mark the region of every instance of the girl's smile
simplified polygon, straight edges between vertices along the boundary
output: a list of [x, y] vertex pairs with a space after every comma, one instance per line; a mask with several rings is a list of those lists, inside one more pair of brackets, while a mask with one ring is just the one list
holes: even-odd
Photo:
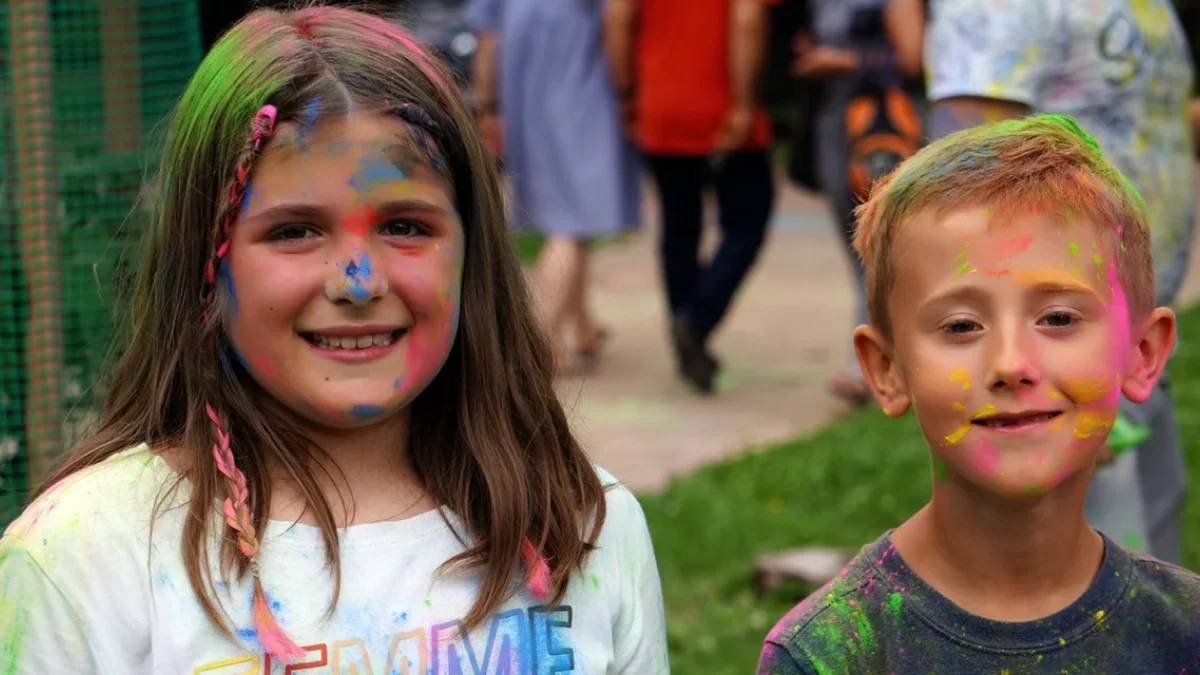
[[300, 143], [296, 124], [282, 124], [255, 167], [249, 193], [228, 254], [224, 291], [229, 297], [229, 334], [240, 361], [268, 393], [311, 421], [330, 426], [355, 426], [385, 418], [410, 403], [436, 375], [450, 352], [457, 329], [462, 268], [463, 233], [449, 182], [403, 121], [384, 115], [356, 114], [317, 121]]

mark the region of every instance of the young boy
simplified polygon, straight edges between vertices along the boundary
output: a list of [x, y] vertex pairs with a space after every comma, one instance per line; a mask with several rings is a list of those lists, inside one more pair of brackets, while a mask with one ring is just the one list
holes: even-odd
[[890, 416], [913, 408], [933, 454], [934, 488], [929, 505], [861, 551], [840, 576], [796, 607], [766, 637], [759, 674], [1110, 673], [1125, 675], [1195, 672], [1200, 668], [1200, 576], [1127, 550], [1089, 527], [1082, 512], [1095, 459], [1117, 414], [1120, 395], [1141, 402], [1152, 392], [1175, 341], [1175, 316], [1155, 303], [1150, 241], [1140, 197], [1072, 118], [1045, 114], [957, 132], [928, 146], [879, 184], [861, 210], [855, 244], [867, 268], [870, 323], [855, 330], [854, 345], [874, 397]]

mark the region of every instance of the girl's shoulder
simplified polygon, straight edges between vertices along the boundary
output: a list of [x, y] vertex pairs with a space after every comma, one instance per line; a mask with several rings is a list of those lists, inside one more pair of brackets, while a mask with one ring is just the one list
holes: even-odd
[[597, 544], [600, 549], [607, 547], [628, 550], [629, 546], [638, 546], [648, 535], [646, 520], [640, 503], [636, 497], [624, 484], [603, 468], [597, 465], [593, 465], [605, 490], [606, 500], [606, 517]]
[[72, 550], [89, 556], [132, 539], [140, 539], [148, 543], [151, 520], [164, 489], [170, 487], [175, 474], [147, 445], [142, 444], [117, 453], [102, 461], [68, 476], [53, 486], [32, 503], [3, 531], [3, 548], [22, 548], [35, 557], [52, 556]]

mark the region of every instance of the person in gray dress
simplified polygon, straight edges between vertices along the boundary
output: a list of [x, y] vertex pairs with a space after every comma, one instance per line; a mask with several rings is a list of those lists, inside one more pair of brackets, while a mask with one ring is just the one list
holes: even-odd
[[[534, 227], [546, 236], [538, 264], [537, 279], [545, 327], [559, 348], [558, 369], [564, 375], [591, 369], [608, 334], [594, 319], [588, 300], [588, 243], [594, 239], [612, 236], [639, 226], [640, 215], [639, 159], [636, 150], [623, 134], [603, 43], [603, 0], [468, 0], [465, 15], [481, 36], [472, 79], [482, 129], [512, 178], [516, 225]], [[567, 349], [568, 329], [573, 333], [574, 349]]]

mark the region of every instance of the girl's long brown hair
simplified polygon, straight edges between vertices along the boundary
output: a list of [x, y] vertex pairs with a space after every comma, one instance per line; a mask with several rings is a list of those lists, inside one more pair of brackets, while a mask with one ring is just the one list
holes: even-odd
[[[268, 518], [272, 483], [265, 467], [274, 464], [299, 486], [324, 535], [327, 563], [335, 574], [334, 606], [341, 586], [337, 531], [332, 510], [316, 479], [315, 447], [281, 405], [262, 404], [262, 391], [230, 354], [220, 311], [208, 312], [211, 275], [205, 271], [222, 239], [222, 226], [236, 212], [264, 130], [263, 106], [274, 106], [278, 122], [302, 119], [314, 99], [324, 115], [408, 105], [429, 114], [418, 120], [447, 168], [466, 235], [460, 325], [448, 362], [412, 404], [409, 461], [426, 491], [461, 517], [469, 536], [464, 552], [447, 561], [446, 570], [482, 569], [481, 591], [463, 622], [470, 631], [512, 595], [523, 556], [548, 562], [551, 604], [562, 600], [568, 579], [594, 545], [605, 518], [604, 487], [573, 435], [553, 388], [551, 349], [535, 318], [520, 268], [510, 245], [499, 176], [448, 70], [400, 29], [377, 16], [342, 8], [312, 6], [288, 12], [261, 9], [247, 16], [219, 40], [194, 75], [174, 114], [158, 179], [154, 215], [142, 243], [140, 271], [128, 300], [122, 352], [108, 381], [109, 393], [98, 428], [38, 490], [144, 441], [157, 451], [182, 451], [187, 458], [178, 481], [191, 484], [181, 547], [189, 579], [209, 618], [227, 635], [231, 633], [218, 601], [208, 559], [208, 537], [221, 501], [245, 501], [251, 540]], [[225, 518], [219, 572], [242, 580], [251, 569], [246, 537]], [[224, 443], [244, 479], [245, 493], [239, 500], [237, 481], [223, 474], [219, 455]]]

